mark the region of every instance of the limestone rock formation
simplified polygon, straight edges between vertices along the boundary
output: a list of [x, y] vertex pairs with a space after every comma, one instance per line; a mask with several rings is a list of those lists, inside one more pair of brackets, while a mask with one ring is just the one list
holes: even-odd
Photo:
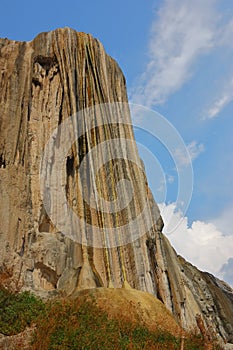
[[201, 272], [178, 256], [162, 232], [163, 223], [157, 206], [148, 187], [135, 142], [128, 109], [125, 79], [117, 63], [106, 54], [100, 42], [89, 35], [66, 28], [38, 35], [32, 42], [18, 42], [0, 38], [0, 204], [0, 282], [15, 290], [29, 289], [41, 295], [48, 296], [60, 292], [70, 295], [80, 289], [101, 287], [130, 287], [151, 293], [162, 301], [185, 329], [198, 328], [197, 320], [201, 318], [205, 328], [213, 336], [217, 335], [226, 341], [233, 343], [233, 293], [231, 288], [208, 273]]

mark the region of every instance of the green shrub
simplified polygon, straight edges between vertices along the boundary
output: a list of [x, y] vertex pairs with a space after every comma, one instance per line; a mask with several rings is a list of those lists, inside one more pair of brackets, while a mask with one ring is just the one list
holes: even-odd
[[36, 320], [39, 315], [43, 312], [45, 308], [45, 304], [41, 300], [37, 298], [32, 294], [28, 292], [19, 293], [15, 294], [11, 293], [4, 288], [0, 288], [0, 333], [7, 335], [17, 334], [17, 333], [21, 332], [34, 321]]

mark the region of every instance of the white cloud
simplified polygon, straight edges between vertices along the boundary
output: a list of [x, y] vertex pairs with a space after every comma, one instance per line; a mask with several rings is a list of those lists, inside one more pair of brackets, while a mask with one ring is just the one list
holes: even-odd
[[181, 149], [177, 148], [174, 152], [175, 152], [176, 159], [178, 162], [180, 166], [186, 165], [188, 164], [199, 156], [204, 150], [205, 149], [203, 144], [198, 144], [197, 141], [193, 141], [187, 145], [186, 148], [188, 152], [189, 153], [184, 153]]
[[231, 204], [224, 209], [218, 217], [215, 217], [210, 220], [218, 229], [226, 235], [233, 235], [232, 217], [233, 213], [233, 205]]
[[[211, 273], [220, 278], [223, 278], [224, 272], [222, 269], [223, 265], [231, 258], [233, 258], [233, 235], [226, 236], [219, 230], [216, 227], [213, 223], [208, 223], [201, 221], [194, 221], [190, 227], [188, 224], [187, 216], [183, 218], [181, 211], [175, 212], [176, 207], [175, 204], [163, 205], [165, 204], [160, 205], [161, 214], [165, 223], [164, 232], [168, 237], [171, 243], [178, 253], [200, 269]], [[230, 279], [228, 281], [230, 284]]]
[[150, 52], [150, 59], [145, 72], [139, 80], [138, 85], [132, 93], [132, 101], [137, 103], [144, 104], [150, 107], [157, 104], [163, 103], [168, 97], [168, 96], [176, 91], [192, 76], [194, 65], [199, 57], [203, 54], [208, 52], [214, 45], [214, 41], [216, 32], [216, 20], [218, 17], [215, 10], [215, 1], [211, 0], [202, 1], [202, 0], [191, 1], [179, 0], [165, 0], [158, 13], [152, 26], [150, 42], [149, 48]]
[[223, 108], [231, 102], [233, 101], [233, 78], [229, 80], [223, 89], [223, 92], [220, 97], [215, 100], [212, 104], [212, 105], [207, 112], [207, 115], [203, 118], [206, 119], [211, 119], [217, 116], [223, 109]]
[[195, 141], [193, 141], [189, 144], [188, 144], [187, 148], [189, 153], [192, 160], [196, 159], [203, 151], [204, 153], [204, 149], [205, 149], [203, 144], [199, 144]]
[[[233, 44], [232, 38], [233, 34], [233, 18], [231, 18], [226, 10], [222, 9], [222, 13], [216, 5], [218, 1], [212, 0], [198, 0], [194, 1], [178, 0], [164, 0], [152, 24], [149, 45], [149, 61], [143, 73], [136, 83], [135, 88], [131, 89], [131, 100], [133, 102], [151, 107], [163, 103], [168, 99], [170, 95], [177, 91], [193, 76], [197, 64], [203, 55], [212, 53], [216, 54], [215, 58], [219, 59], [219, 65], [223, 64], [221, 60], [226, 51], [232, 52]], [[218, 96], [210, 103], [210, 107], [205, 111], [205, 115], [203, 119], [210, 119], [216, 117], [222, 110], [227, 105], [233, 100], [233, 78], [224, 86], [221, 84], [218, 88]], [[224, 73], [229, 75], [232, 68], [232, 63], [230, 59], [227, 64], [230, 68]]]

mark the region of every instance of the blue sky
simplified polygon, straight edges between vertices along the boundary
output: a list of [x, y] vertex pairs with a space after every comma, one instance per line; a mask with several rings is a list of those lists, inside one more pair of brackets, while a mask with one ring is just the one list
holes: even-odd
[[[157, 111], [171, 122], [182, 137], [191, 155], [194, 174], [193, 197], [186, 213], [176, 211], [175, 196], [177, 189], [177, 181], [171, 160], [162, 155], [164, 150], [144, 133], [136, 132], [137, 139], [147, 147], [159, 159], [167, 180], [167, 196], [161, 205], [163, 215], [166, 224], [168, 213], [173, 213], [174, 222], [184, 215], [183, 224], [174, 232], [168, 236], [178, 251], [203, 270], [207, 270], [224, 278], [233, 285], [233, 240], [232, 216], [233, 212], [233, 115], [233, 2], [229, 0], [198, 0], [194, 1], [180, 0], [134, 0], [111, 2], [106, 0], [90, 1], [67, 0], [66, 2], [57, 0], [35, 2], [2, 0], [0, 18], [0, 36], [15, 40], [31, 40], [40, 32], [68, 26], [80, 31], [90, 33], [102, 42], [108, 54], [117, 60], [126, 77], [130, 101], [137, 103]], [[157, 200], [160, 201], [160, 183], [151, 169], [151, 164], [146, 164], [150, 185]]]

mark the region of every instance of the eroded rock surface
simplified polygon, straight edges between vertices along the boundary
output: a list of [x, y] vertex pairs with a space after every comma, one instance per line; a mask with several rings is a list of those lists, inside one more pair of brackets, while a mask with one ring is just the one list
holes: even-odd
[[[163, 223], [157, 206], [148, 187], [146, 177], [142, 170], [134, 138], [127, 101], [125, 79], [117, 63], [107, 55], [99, 41], [89, 35], [66, 28], [38, 35], [32, 42], [18, 42], [0, 38], [0, 191], [1, 195], [0, 210], [0, 282], [15, 290], [29, 289], [41, 295], [48, 296], [60, 291], [70, 296], [79, 289], [101, 287], [130, 287], [150, 292], [159, 298], [185, 328], [198, 328], [197, 319], [201, 317], [206, 328], [213, 336], [218, 335], [226, 341], [233, 342], [233, 294], [231, 288], [207, 273], [201, 272], [178, 256], [162, 233]], [[79, 136], [77, 142], [71, 144], [65, 156], [61, 182], [57, 184], [55, 161], [60, 156], [63, 143], [59, 126], [78, 112], [78, 116], [72, 119], [72, 127], [66, 126], [71, 141], [78, 130]], [[97, 201], [89, 187], [97, 168], [96, 189], [107, 202], [113, 202], [113, 212], [107, 213], [97, 209]], [[132, 198], [128, 186], [123, 191], [123, 197], [129, 199], [127, 207], [117, 209], [117, 185], [123, 179], [131, 182]], [[142, 220], [140, 225], [135, 225], [132, 238], [132, 228], [127, 231], [126, 225], [136, 219], [143, 210], [146, 202], [148, 206], [145, 216], [152, 219], [153, 225], [148, 225], [147, 220]], [[80, 220], [76, 221], [65, 213], [63, 201], [52, 197], [51, 192], [62, 192], [69, 206]], [[90, 151], [104, 142], [106, 146], [104, 153], [110, 156], [106, 162], [103, 158], [103, 153], [99, 152], [88, 161], [86, 157]], [[123, 229], [122, 236], [106, 237], [103, 227]], [[104, 103], [112, 103], [114, 113], [108, 113], [100, 106]], [[53, 133], [52, 146], [45, 148]], [[125, 236], [128, 244], [120, 245]], [[91, 107], [91, 113], [80, 112]], [[96, 235], [96, 226], [99, 230], [100, 236]], [[82, 177], [78, 176], [82, 166]], [[65, 234], [68, 226], [71, 232]], [[50, 208], [53, 212], [52, 220], [50, 214]]]

